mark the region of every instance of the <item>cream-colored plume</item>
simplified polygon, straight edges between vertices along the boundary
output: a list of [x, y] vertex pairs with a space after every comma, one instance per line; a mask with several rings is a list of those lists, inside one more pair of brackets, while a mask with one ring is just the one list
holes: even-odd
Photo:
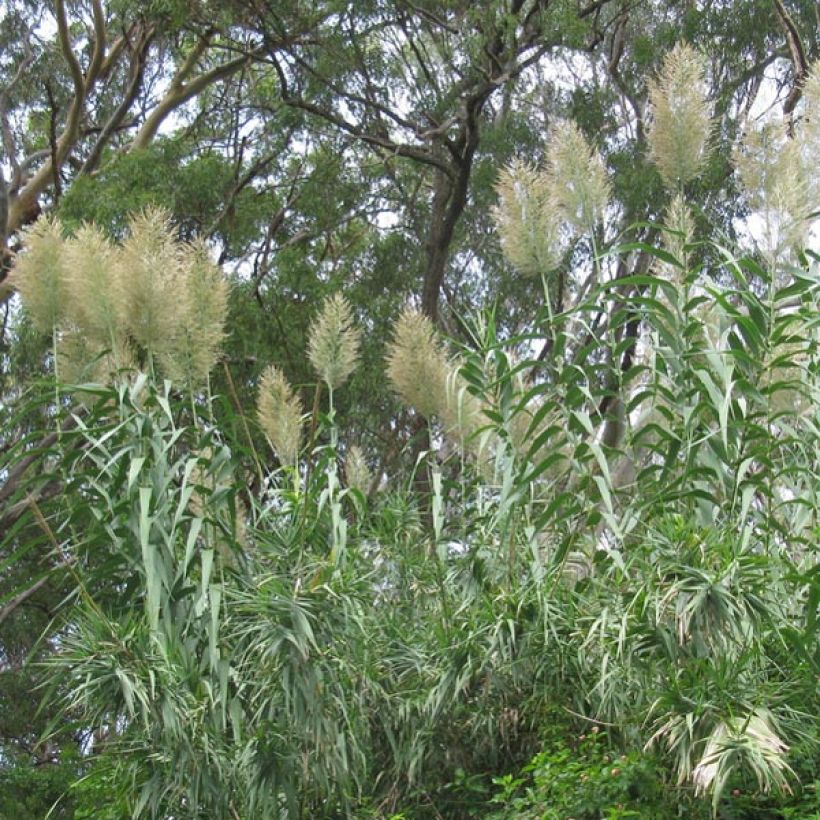
[[820, 210], [820, 172], [817, 167], [820, 160], [820, 60], [816, 60], [812, 65], [808, 76], [803, 87], [804, 114], [797, 127], [795, 137], [800, 148], [804, 171], [808, 185], [811, 210], [816, 211]]
[[121, 249], [116, 280], [121, 290], [120, 298], [125, 310], [125, 317], [128, 331], [137, 344], [154, 356], [160, 358], [173, 349], [173, 337], [181, 318], [181, 312], [187, 308], [180, 298], [183, 282], [179, 247], [172, 237], [168, 213], [152, 207], [130, 220], [130, 232]]
[[549, 273], [559, 266], [562, 257], [559, 238], [560, 214], [557, 206], [551, 195], [553, 183], [550, 176], [523, 162], [515, 162], [501, 172], [496, 188], [500, 200], [492, 212], [504, 254], [510, 263], [525, 276], [536, 276]]
[[332, 390], [344, 384], [357, 365], [361, 341], [361, 331], [355, 327], [352, 310], [346, 299], [338, 293], [325, 301], [321, 311], [312, 324], [309, 332], [308, 355], [313, 366], [321, 378]]
[[369, 491], [373, 477], [364, 454], [362, 450], [359, 446], [354, 444], [348, 448], [344, 471], [347, 486], [360, 492], [366, 496]]
[[257, 413], [259, 422], [280, 461], [284, 465], [293, 466], [297, 463], [301, 442], [303, 419], [303, 408], [300, 400], [293, 390], [280, 369], [272, 365], [262, 375], [257, 405]]
[[804, 243], [808, 226], [807, 218], [811, 210], [809, 183], [801, 155], [801, 146], [796, 140], [788, 139], [783, 124], [768, 122], [761, 127], [748, 130], [734, 153], [734, 161], [753, 213], [753, 232], [761, 251], [772, 265], [780, 255], [789, 249]]
[[449, 358], [429, 319], [416, 310], [408, 309], [401, 314], [394, 328], [393, 338], [387, 351], [387, 373], [394, 389], [404, 402], [429, 420], [436, 418], [440, 421], [446, 435], [457, 440], [461, 447], [465, 447], [484, 422], [481, 402], [469, 392], [466, 380], [460, 374], [458, 360]]
[[649, 97], [653, 115], [647, 136], [652, 157], [667, 187], [674, 190], [692, 180], [700, 171], [707, 157], [712, 125], [712, 119], [707, 97], [704, 62], [700, 55], [688, 44], [679, 44], [666, 56], [659, 78], [649, 81]]
[[58, 220], [43, 216], [25, 232], [26, 251], [19, 254], [8, 281], [19, 293], [24, 306], [36, 329], [43, 334], [51, 335], [64, 317], [67, 297], [67, 270], [62, 226]]
[[394, 326], [392, 339], [387, 348], [387, 374], [394, 389], [406, 404], [412, 407], [429, 420], [438, 414], [442, 406], [446, 404], [445, 394], [449, 366], [446, 354], [429, 319], [415, 309], [405, 309]]
[[166, 374], [172, 379], [194, 389], [205, 383], [210, 372], [218, 360], [221, 345], [225, 335], [229, 290], [228, 283], [221, 271], [210, 259], [207, 247], [199, 241], [187, 247], [181, 252], [178, 301], [179, 307], [177, 325], [162, 352], [161, 361]]
[[558, 121], [549, 131], [549, 177], [552, 182], [552, 194], [555, 204], [566, 221], [581, 233], [592, 232], [603, 219], [611, 191], [604, 163], [599, 153], [590, 146], [581, 130], [573, 121]]
[[101, 230], [91, 225], [85, 225], [79, 229], [74, 237], [66, 242], [65, 259], [68, 272], [69, 298], [70, 311], [75, 325], [86, 337], [87, 342], [98, 353], [106, 349], [114, 362], [120, 362], [121, 354], [131, 363], [131, 357], [125, 354], [126, 344], [124, 332], [124, 308], [121, 300], [122, 292], [116, 279], [120, 269], [117, 263], [119, 249], [111, 244]]

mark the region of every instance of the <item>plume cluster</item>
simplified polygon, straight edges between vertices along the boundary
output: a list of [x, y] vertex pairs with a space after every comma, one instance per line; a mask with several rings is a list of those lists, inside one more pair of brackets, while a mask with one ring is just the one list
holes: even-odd
[[429, 319], [416, 310], [407, 309], [400, 316], [395, 326], [387, 354], [387, 375], [394, 389], [404, 402], [428, 419], [438, 418], [448, 435], [455, 437], [462, 445], [466, 445], [482, 425], [483, 413], [480, 401], [468, 390], [466, 380], [460, 375], [458, 362], [449, 358]]
[[707, 157], [709, 140], [712, 129], [712, 118], [708, 102], [703, 58], [688, 44], [678, 44], [666, 57], [659, 77], [649, 82], [649, 97], [653, 116], [647, 135], [652, 157], [667, 187], [674, 190], [692, 180], [700, 171]]
[[262, 375], [257, 403], [257, 414], [260, 425], [281, 463], [288, 466], [295, 466], [297, 462], [301, 443], [303, 420], [303, 408], [300, 400], [279, 368], [271, 364]]
[[98, 228], [87, 224], [67, 239], [59, 222], [42, 217], [27, 234], [26, 251], [19, 255], [12, 280], [35, 327], [43, 333], [56, 334], [58, 371], [64, 381], [107, 381], [121, 369], [133, 368], [139, 361], [159, 361], [163, 374], [193, 390], [204, 384], [218, 357], [227, 314], [228, 284], [216, 265], [211, 262], [203, 245], [184, 245], [174, 241], [167, 213], [152, 208], [130, 219], [128, 238], [120, 245], [112, 244]]
[[499, 203], [492, 209], [503, 252], [510, 263], [524, 276], [535, 276], [553, 271], [561, 261], [558, 214], [551, 197], [551, 188], [548, 177], [533, 166], [517, 161], [501, 172], [497, 185]]
[[314, 321], [309, 332], [308, 356], [313, 366], [321, 378], [332, 390], [343, 385], [355, 368], [358, 360], [361, 341], [361, 331], [355, 327], [351, 306], [343, 296], [336, 294], [325, 301], [319, 314]]
[[804, 169], [799, 142], [788, 138], [784, 127], [776, 122], [768, 122], [761, 127], [747, 131], [734, 154], [734, 161], [749, 204], [755, 215], [755, 234], [759, 239], [759, 247], [771, 263], [789, 248], [802, 244], [806, 236], [810, 206], [808, 177]]
[[24, 243], [27, 250], [18, 257], [8, 282], [19, 292], [34, 327], [44, 334], [52, 334], [64, 317], [67, 286], [67, 271], [63, 231], [59, 221], [42, 216], [25, 234]]
[[792, 248], [804, 245], [809, 231], [811, 214], [820, 210], [820, 175], [817, 171], [817, 159], [820, 148], [820, 62], [816, 61], [812, 66], [803, 88], [804, 113], [790, 138], [783, 124], [769, 120], [758, 127], [748, 128], [734, 154], [734, 162], [750, 207], [754, 214], [754, 226], [759, 248], [772, 266], [780, 255]]
[[810, 199], [814, 210], [820, 209], [820, 174], [817, 170], [817, 162], [820, 155], [820, 59], [813, 63], [803, 87], [803, 98], [805, 109], [805, 113], [796, 130], [796, 138], [801, 148], [802, 160], [807, 173], [808, 179]]
[[592, 233], [603, 218], [611, 192], [605, 166], [600, 154], [591, 147], [578, 126], [571, 122], [560, 121], [550, 131], [547, 160], [542, 170], [517, 160], [501, 172], [496, 188], [499, 199], [493, 213], [503, 252], [510, 263], [524, 275], [533, 276], [550, 273], [559, 266], [563, 253], [563, 240], [576, 233]]

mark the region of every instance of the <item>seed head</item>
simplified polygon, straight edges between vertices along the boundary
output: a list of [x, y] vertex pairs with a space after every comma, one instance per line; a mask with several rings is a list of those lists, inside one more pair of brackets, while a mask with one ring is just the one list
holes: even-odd
[[734, 161], [751, 208], [761, 223], [754, 233], [760, 237], [759, 247], [771, 263], [782, 253], [792, 247], [802, 245], [808, 228], [808, 217], [811, 210], [809, 182], [804, 170], [800, 145], [796, 140], [788, 139], [783, 125], [768, 121], [762, 127], [748, 130], [734, 154]]
[[148, 209], [131, 219], [129, 236], [122, 245], [116, 279], [121, 292], [120, 297], [127, 321], [128, 331], [137, 344], [159, 358], [173, 348], [173, 338], [183, 311], [188, 308], [181, 298], [183, 279], [181, 268], [180, 250], [173, 238], [167, 213], [158, 209]]
[[803, 173], [808, 182], [810, 201], [812, 211], [820, 210], [820, 174], [817, 170], [818, 157], [820, 157], [820, 59], [813, 63], [803, 87], [803, 97], [805, 113], [796, 130], [796, 140], [800, 148], [803, 165]]
[[164, 370], [172, 380], [179, 381], [193, 389], [207, 381], [208, 375], [218, 360], [220, 347], [225, 335], [229, 288], [228, 283], [221, 271], [211, 260], [206, 246], [199, 241], [182, 249], [180, 263], [180, 284], [178, 321], [168, 345], [161, 358]]
[[708, 153], [708, 143], [712, 128], [712, 120], [707, 99], [704, 64], [700, 55], [690, 45], [678, 44], [665, 58], [660, 76], [648, 84], [653, 118], [647, 134], [652, 157], [667, 187], [674, 190], [687, 183], [700, 172]]
[[321, 378], [332, 389], [339, 387], [344, 383], [355, 368], [358, 360], [361, 337], [361, 331], [353, 325], [353, 316], [351, 307], [345, 298], [338, 293], [325, 301], [321, 311], [312, 324], [309, 334], [308, 354], [311, 362]]
[[525, 163], [516, 162], [501, 172], [496, 188], [499, 200], [492, 213], [499, 235], [502, 249], [509, 262], [525, 276], [536, 276], [549, 273], [559, 266], [561, 259], [559, 236], [559, 216], [558, 207], [550, 195], [552, 188], [552, 181], [548, 175]]
[[297, 463], [301, 442], [303, 408], [300, 400], [291, 387], [280, 369], [272, 365], [264, 372], [261, 380], [257, 406], [257, 413], [260, 424], [280, 461], [284, 465], [293, 466]]
[[610, 195], [610, 186], [601, 156], [591, 148], [580, 128], [572, 121], [560, 121], [551, 128], [549, 139], [549, 176], [552, 182], [552, 196], [557, 207], [570, 226], [581, 232], [591, 232], [602, 221]]
[[359, 446], [354, 444], [349, 447], [345, 464], [345, 475], [347, 486], [357, 490], [366, 496], [371, 485], [373, 476], [363, 452]]
[[387, 374], [394, 389], [406, 404], [412, 407], [427, 419], [434, 417], [445, 403], [446, 384], [449, 368], [446, 354], [429, 319], [414, 309], [406, 309], [400, 316], [394, 328], [392, 340], [388, 346], [387, 355]]
[[474, 435], [484, 423], [482, 404], [468, 389], [468, 383], [461, 374], [458, 360], [448, 357], [429, 319], [417, 311], [409, 309], [403, 312], [395, 325], [393, 339], [388, 347], [387, 373], [394, 389], [404, 402], [429, 420], [436, 418], [440, 421], [446, 435], [456, 440], [463, 449], [474, 443]]
[[115, 278], [120, 269], [117, 262], [119, 252], [96, 226], [86, 225], [79, 229], [74, 237], [65, 243], [65, 258], [68, 271], [69, 295], [69, 306], [75, 324], [100, 351], [109, 350], [116, 356], [123, 345], [125, 323], [121, 298], [122, 292]]
[[43, 216], [26, 232], [24, 242], [26, 250], [19, 255], [9, 278], [9, 284], [18, 291], [34, 326], [41, 333], [51, 335], [64, 317], [67, 292], [67, 273], [62, 226], [58, 220]]

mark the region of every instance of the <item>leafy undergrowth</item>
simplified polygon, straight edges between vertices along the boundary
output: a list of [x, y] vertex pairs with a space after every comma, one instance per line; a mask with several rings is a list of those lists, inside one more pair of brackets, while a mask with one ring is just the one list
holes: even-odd
[[[488, 801], [494, 808], [476, 808], [472, 816], [500, 820], [618, 820], [624, 818], [689, 818], [696, 820], [711, 818], [712, 811], [709, 801], [697, 798], [690, 788], [678, 787], [658, 757], [635, 750], [623, 753], [605, 732], [595, 728], [575, 736], [551, 734], [540, 751], [516, 773], [493, 778], [495, 790]], [[812, 762], [807, 759], [803, 782], [807, 784], [794, 793], [775, 797], [759, 793], [751, 782], [741, 777], [734, 777], [717, 809], [717, 817], [723, 820], [775, 820], [779, 818], [820, 818], [820, 799], [817, 780], [811, 781], [809, 774]]]

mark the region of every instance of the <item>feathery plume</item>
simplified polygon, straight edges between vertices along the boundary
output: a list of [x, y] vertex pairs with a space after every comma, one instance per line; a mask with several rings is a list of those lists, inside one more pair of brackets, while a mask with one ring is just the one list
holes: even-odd
[[[65, 384], [112, 384], [121, 376], [137, 369], [136, 359], [130, 347], [123, 340], [115, 355], [113, 351], [104, 351], [99, 344], [90, 339], [84, 330], [76, 326], [60, 330], [57, 348], [57, 370], [61, 382]], [[78, 398], [83, 402], [86, 394], [78, 393]]]
[[371, 485], [373, 476], [362, 449], [356, 444], [349, 446], [345, 463], [345, 477], [347, 486], [360, 492], [366, 496]]
[[25, 233], [26, 251], [18, 255], [8, 283], [18, 291], [34, 326], [41, 333], [51, 335], [64, 316], [67, 287], [67, 272], [64, 252], [65, 246], [61, 223], [57, 220], [42, 216]]
[[281, 370], [272, 364], [262, 375], [257, 406], [257, 414], [261, 426], [279, 459], [283, 465], [295, 466], [301, 445], [302, 421], [303, 410], [301, 402], [287, 381]]
[[394, 389], [404, 402], [428, 419], [437, 418], [441, 423], [445, 434], [457, 440], [462, 449], [467, 445], [484, 422], [482, 404], [468, 389], [467, 381], [460, 374], [458, 361], [448, 357], [429, 319], [414, 309], [406, 309], [395, 324], [393, 339], [388, 347], [387, 362], [387, 373]]
[[551, 128], [549, 138], [549, 177], [552, 182], [552, 196], [557, 207], [568, 223], [580, 232], [591, 232], [602, 221], [611, 191], [604, 164], [599, 153], [592, 149], [579, 127], [573, 121], [560, 121]]
[[208, 375], [218, 360], [220, 347], [225, 336], [225, 327], [228, 305], [228, 283], [218, 266], [211, 261], [205, 243], [198, 242], [188, 246], [182, 251], [179, 302], [181, 306], [177, 325], [161, 358], [163, 369], [172, 380], [181, 382], [193, 389], [207, 381]]
[[116, 279], [121, 290], [120, 297], [126, 311], [128, 329], [135, 342], [155, 356], [160, 357], [173, 346], [172, 340], [175, 330], [182, 318], [181, 313], [188, 307], [180, 301], [181, 286], [180, 251], [171, 234], [167, 212], [151, 208], [132, 218], [130, 222], [130, 234], [122, 245]]
[[752, 209], [759, 222], [760, 248], [771, 263], [783, 252], [793, 247], [802, 245], [808, 228], [807, 218], [811, 210], [808, 180], [804, 172], [800, 145], [796, 140], [788, 139], [784, 126], [769, 121], [760, 128], [747, 131], [734, 154], [734, 162]]
[[99, 350], [110, 350], [116, 360], [120, 350], [125, 348], [123, 311], [120, 299], [121, 292], [116, 281], [118, 249], [111, 244], [100, 230], [94, 226], [84, 225], [79, 229], [74, 237], [65, 243], [65, 257], [68, 273], [70, 311], [77, 326]]
[[361, 331], [353, 325], [353, 316], [351, 307], [345, 298], [338, 293], [326, 300], [319, 314], [312, 324], [309, 333], [308, 356], [316, 371], [331, 389], [339, 388], [344, 383], [355, 368], [358, 358], [361, 339]]
[[707, 157], [709, 140], [712, 128], [712, 120], [707, 99], [704, 64], [700, 55], [688, 44], [678, 44], [665, 58], [660, 76], [648, 84], [653, 117], [647, 136], [652, 157], [667, 187], [673, 189], [685, 184], [698, 174]]
[[561, 256], [559, 237], [559, 214], [550, 194], [552, 183], [548, 176], [532, 166], [522, 162], [515, 162], [501, 172], [496, 188], [500, 201], [493, 209], [492, 213], [499, 235], [502, 249], [509, 262], [525, 276], [535, 276], [551, 272], [560, 264]]
[[417, 410], [423, 416], [429, 419], [436, 415], [446, 402], [444, 398], [449, 367], [446, 354], [429, 319], [414, 309], [406, 309], [401, 314], [394, 328], [392, 341], [388, 345], [387, 358], [387, 375], [395, 390], [405, 403]]

